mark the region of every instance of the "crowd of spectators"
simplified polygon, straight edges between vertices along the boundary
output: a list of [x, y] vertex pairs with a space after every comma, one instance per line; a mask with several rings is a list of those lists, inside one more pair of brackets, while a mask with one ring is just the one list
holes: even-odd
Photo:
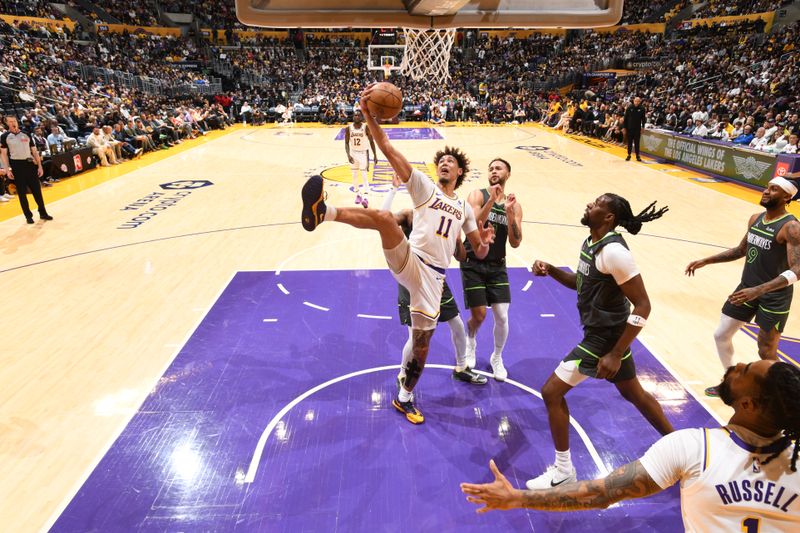
[[140, 0], [136, 2], [131, 2], [128, 0], [94, 0], [93, 3], [124, 24], [143, 26], [158, 26], [157, 15], [155, 0]]
[[667, 6], [672, 0], [625, 0], [623, 10], [623, 15], [620, 24], [634, 24], [652, 22], [658, 22], [662, 20], [664, 12]]
[[708, 0], [708, 2], [700, 9], [694, 13], [693, 18], [705, 18], [725, 16], [731, 16], [775, 11], [795, 0]]
[[[621, 143], [623, 110], [634, 93], [644, 98], [648, 125], [774, 152], [797, 150], [798, 104], [794, 91], [798, 83], [798, 23], [771, 34], [764, 34], [764, 23], [758, 21], [724, 25], [703, 25], [676, 33], [666, 42], [664, 35], [626, 31], [611, 33], [586, 31], [560, 35], [534, 34], [527, 38], [474, 36], [474, 48], [453, 47], [448, 80], [414, 81], [396, 73], [390, 80], [404, 90], [405, 119], [441, 122], [516, 123], [535, 121], [573, 133]], [[24, 129], [60, 144], [71, 138], [90, 145], [104, 165], [151, 150], [164, 149], [214, 128], [223, 128], [236, 119], [258, 124], [274, 120], [290, 121], [300, 110], [314, 109], [313, 118], [329, 124], [346, 123], [360, 91], [368, 82], [383, 79], [383, 72], [367, 69], [366, 39], [345, 39], [318, 33], [301, 50], [291, 38], [250, 37], [234, 47], [199, 46], [193, 39], [137, 34], [92, 33], [90, 41], [75, 40], [69, 30], [22, 24], [13, 27], [0, 22], [0, 85], [12, 85], [27, 104], [17, 112]], [[167, 81], [195, 83], [208, 80], [202, 70], [180, 68], [187, 63], [206, 66], [211, 58], [229, 65], [229, 80], [233, 88], [212, 98], [145, 94], [105, 79], [87, 78], [74, 61]], [[627, 77], [609, 77], [585, 88], [584, 74], [611, 67], [620, 68], [629, 60], [650, 62], [647, 68]], [[576, 90], [566, 97], [546, 89], [564, 79], [573, 82]]]
[[201, 26], [205, 28], [228, 29], [246, 29], [246, 27], [239, 22], [236, 16], [235, 3], [231, 0], [222, 1], [214, 0], [158, 0], [163, 11], [170, 13], [185, 13], [192, 14], [199, 19]]
[[597, 97], [587, 98], [580, 93], [573, 99], [548, 101], [543, 109], [544, 123], [574, 133], [604, 138], [611, 141], [622, 142], [621, 122], [627, 100], [634, 94], [642, 96], [646, 105], [648, 125], [680, 133], [743, 145], [756, 150], [795, 153], [800, 125], [797, 118], [800, 105], [793, 90], [800, 78], [797, 68], [800, 57], [796, 52], [799, 36], [797, 22], [771, 35], [743, 32], [754, 28], [749, 23], [743, 23], [736, 27], [714, 27], [689, 37], [683, 36], [658, 48], [658, 55], [652, 50], [645, 51], [648, 56], [660, 58], [651, 69], [639, 75], [623, 78], [618, 82], [597, 88]]
[[43, 0], [0, 0], [0, 13], [11, 15], [33, 17], [59, 19], [64, 18], [61, 14], [50, 6], [50, 2]]

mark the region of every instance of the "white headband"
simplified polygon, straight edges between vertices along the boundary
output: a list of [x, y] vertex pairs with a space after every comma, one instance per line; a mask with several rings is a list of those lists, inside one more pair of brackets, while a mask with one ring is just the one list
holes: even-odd
[[769, 184], [774, 184], [778, 186], [786, 192], [790, 194], [792, 198], [797, 194], [798, 190], [797, 185], [785, 178], [781, 177], [775, 177], [769, 181]]

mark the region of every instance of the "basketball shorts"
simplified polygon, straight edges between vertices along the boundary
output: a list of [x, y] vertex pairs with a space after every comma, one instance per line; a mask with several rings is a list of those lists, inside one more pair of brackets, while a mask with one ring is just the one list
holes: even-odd
[[445, 277], [444, 271], [440, 272], [435, 268], [424, 263], [413, 251], [407, 239], [404, 238], [394, 249], [383, 251], [388, 265], [395, 279], [409, 291], [409, 309], [413, 328], [425, 330], [435, 329], [440, 312], [440, 305]]
[[369, 162], [368, 152], [364, 151], [363, 152], [351, 151], [350, 155], [353, 160], [351, 167], [352, 170], [368, 170], [368, 160]]
[[469, 308], [491, 305], [495, 303], [510, 303], [511, 296], [507, 270], [504, 262], [492, 262], [469, 259], [465, 262], [461, 263], [460, 268], [464, 292], [465, 306]]
[[[442, 295], [440, 305], [440, 314], [438, 318], [438, 323], [446, 323], [459, 315], [459, 310], [456, 302], [447, 283], [448, 282], [444, 282]], [[402, 285], [398, 285], [398, 307], [399, 317], [402, 324], [408, 326], [412, 326], [411, 316], [409, 307], [410, 303], [410, 295], [407, 289]]]
[[[621, 327], [605, 329], [585, 330], [583, 339], [562, 361], [556, 369], [555, 374], [564, 382], [574, 387], [589, 377], [596, 378], [598, 360], [612, 349], [621, 335], [625, 328], [624, 323]], [[636, 376], [636, 371], [630, 348], [628, 348], [623, 357], [618, 373], [613, 378], [606, 380], [615, 383], [631, 379]]]
[[[788, 291], [784, 290], [769, 292], [752, 301], [746, 302], [741, 305], [735, 305], [726, 300], [721, 312], [734, 319], [749, 322], [755, 317], [755, 323], [763, 330], [768, 331], [774, 328], [783, 333], [788, 317], [793, 295], [793, 291], [790, 286]], [[734, 293], [745, 287], [741, 282], [734, 291]]]

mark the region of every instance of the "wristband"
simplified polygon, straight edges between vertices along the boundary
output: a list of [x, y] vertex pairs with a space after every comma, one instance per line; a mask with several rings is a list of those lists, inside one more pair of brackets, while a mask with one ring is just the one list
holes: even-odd
[[779, 275], [783, 277], [788, 281], [787, 285], [791, 285], [794, 283], [798, 281], [797, 275], [791, 270], [786, 270]]
[[646, 324], [648, 320], [638, 315], [632, 314], [627, 318], [627, 323], [635, 327], [643, 328]]

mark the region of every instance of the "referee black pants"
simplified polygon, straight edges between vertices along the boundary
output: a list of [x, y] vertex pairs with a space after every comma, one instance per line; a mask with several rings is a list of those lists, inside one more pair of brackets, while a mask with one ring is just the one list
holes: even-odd
[[637, 158], [640, 156], [640, 143], [641, 129], [633, 130], [627, 129], [627, 152], [630, 157], [632, 150], [632, 146], [634, 147]]
[[13, 172], [15, 186], [17, 190], [17, 194], [23, 213], [26, 218], [31, 218], [32, 214], [30, 210], [26, 194], [30, 191], [34, 198], [40, 215], [47, 214], [37, 173], [37, 166], [31, 162], [27, 161], [11, 160], [10, 165]]

